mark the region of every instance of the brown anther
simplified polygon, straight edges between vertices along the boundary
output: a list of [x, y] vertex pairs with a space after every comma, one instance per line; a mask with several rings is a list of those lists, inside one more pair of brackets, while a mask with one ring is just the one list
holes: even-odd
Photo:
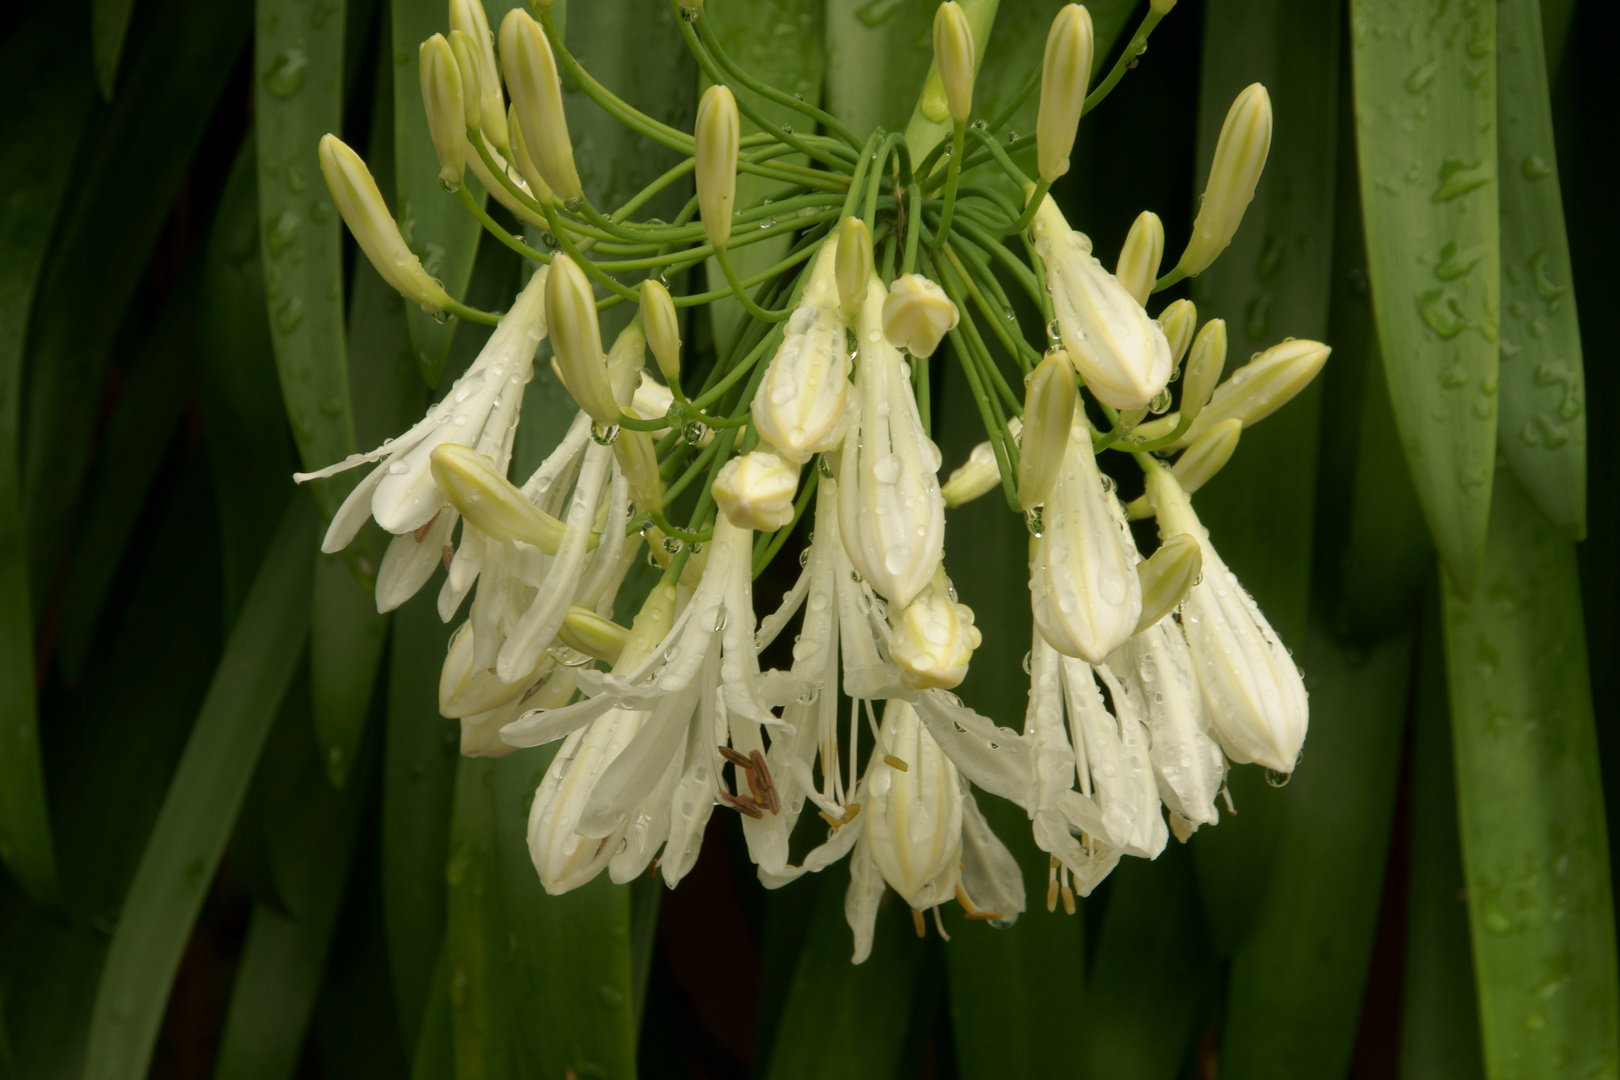
[[861, 804], [857, 802], [849, 803], [841, 823], [846, 824], [852, 822], [859, 813], [861, 808]]
[[922, 911], [913, 907], [911, 910], [917, 937], [922, 938], [926, 936], [926, 925]]
[[718, 794], [724, 804], [736, 810], [740, 813], [757, 820], [763, 818], [763, 808], [752, 800], [746, 797], [736, 796], [722, 790]]
[[882, 759], [886, 765], [900, 772], [908, 772], [909, 768], [908, 763], [899, 758], [889, 754], [884, 754]]
[[752, 759], [727, 745], [721, 745], [717, 748], [721, 756], [728, 762], [742, 768], [749, 768]]
[[764, 798], [756, 792], [756, 799], [768, 808], [773, 815], [780, 813], [780, 800], [764, 757], [758, 749], [750, 752], [751, 763], [750, 774], [750, 786], [757, 779]]
[[648, 877], [655, 877], [657, 872], [660, 860], [656, 857], [651, 860], [648, 870]]
[[424, 540], [428, 532], [436, 521], [442, 510], [425, 523], [416, 529], [414, 533], [414, 538], [415, 542], [420, 543]]
[[835, 819], [824, 810], [817, 808], [817, 814], [828, 823], [832, 830], [836, 831], [843, 825], [842, 821]]
[[1076, 901], [1074, 893], [1068, 884], [1061, 885], [1061, 895], [1066, 915], [1073, 916], [1076, 912]]
[[1049, 880], [1048, 884], [1046, 900], [1046, 908], [1048, 912], [1055, 912], [1059, 891], [1059, 887], [1058, 882], [1054, 879]]
[[441, 556], [444, 567], [447, 572], [449, 571], [455, 550], [450, 544], [444, 544], [441, 550]]

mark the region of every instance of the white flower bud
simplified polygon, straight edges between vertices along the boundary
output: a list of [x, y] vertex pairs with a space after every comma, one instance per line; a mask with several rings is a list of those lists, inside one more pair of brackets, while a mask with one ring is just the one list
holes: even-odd
[[493, 461], [469, 447], [453, 443], [443, 443], [433, 449], [428, 458], [434, 482], [449, 501], [475, 529], [499, 543], [522, 542], [550, 554], [556, 554], [564, 532], [564, 524], [538, 508], [514, 485], [495, 469]]
[[803, 464], [816, 453], [835, 449], [843, 440], [848, 421], [848, 404], [850, 360], [846, 342], [846, 321], [841, 311], [836, 283], [836, 237], [829, 237], [823, 244], [799, 304], [785, 326], [783, 339], [751, 403], [751, 416], [760, 434], [788, 460]]
[[1069, 159], [1082, 113], [1093, 62], [1094, 40], [1092, 20], [1086, 7], [1070, 3], [1060, 9], [1051, 26], [1045, 47], [1036, 134], [1039, 178], [1049, 184], [1069, 171]]
[[905, 361], [880, 330], [886, 297], [881, 281], [874, 277], [857, 318], [858, 365], [856, 375], [859, 426], [845, 437], [841, 460], [839, 521], [847, 553], [853, 566], [893, 605], [907, 605], [933, 575], [943, 552], [944, 506], [936, 475], [940, 462], [938, 449], [924, 433]]
[[427, 274], [418, 258], [407, 246], [383, 199], [374, 179], [360, 156], [334, 135], [328, 134], [321, 139], [319, 146], [320, 166], [335, 204], [357, 242], [379, 274], [391, 287], [427, 311], [439, 311], [450, 303], [450, 298], [438, 281]]
[[488, 142], [503, 150], [510, 146], [506, 104], [501, 87], [500, 74], [496, 64], [493, 39], [481, 0], [450, 0], [449, 18], [452, 29], [468, 36], [474, 46], [478, 71], [477, 84], [477, 124]]
[[1173, 368], [1180, 363], [1193, 339], [1196, 327], [1197, 309], [1191, 300], [1179, 299], [1166, 306], [1156, 320], [1164, 333], [1169, 344]]
[[457, 61], [448, 41], [442, 34], [434, 34], [419, 46], [419, 68], [421, 92], [431, 139], [441, 166], [440, 181], [454, 189], [461, 185], [465, 164], [466, 147], [463, 90]]
[[1300, 339], [1290, 339], [1270, 348], [1233, 373], [1232, 377], [1218, 387], [1207, 404], [1174, 448], [1179, 449], [1189, 445], [1218, 423], [1228, 419], [1239, 419], [1245, 427], [1251, 427], [1285, 404], [1306, 387], [1321, 369], [1331, 352], [1331, 348], [1318, 342]]
[[852, 216], [844, 219], [839, 227], [835, 273], [841, 309], [846, 319], [854, 317], [873, 274], [873, 252], [870, 234], [861, 218]]
[[863, 811], [868, 849], [882, 876], [904, 901], [920, 911], [952, 899], [961, 875], [963, 782], [955, 765], [921, 723], [913, 706], [903, 700], [891, 699], [885, 703], [882, 726], [883, 741], [889, 757], [905, 764], [903, 769], [890, 764], [885, 757], [877, 754], [868, 769], [866, 784], [869, 800]]
[[1096, 466], [1088, 425], [1082, 420], [1074, 426], [1060, 476], [1043, 512], [1043, 532], [1037, 543], [1031, 574], [1032, 608], [1036, 624], [1044, 638], [1061, 653], [1099, 665], [1134, 633], [1142, 608], [1141, 589], [1123, 511]]
[[716, 504], [731, 522], [740, 528], [764, 532], [775, 531], [792, 521], [794, 514], [794, 497], [798, 487], [799, 469], [768, 450], [757, 450], [730, 460], [722, 467], [711, 488]]
[[[1208, 733], [1209, 723], [1188, 646], [1180, 628], [1172, 622], [1162, 622], [1133, 637], [1123, 650], [1110, 658], [1109, 669], [1123, 680], [1129, 694], [1139, 702], [1150, 737], [1149, 755], [1160, 798], [1172, 813], [1171, 826], [1182, 840], [1200, 825], [1219, 822], [1215, 802], [1225, 780], [1226, 767], [1222, 753]], [[1176, 817], [1185, 820], [1178, 828]]]
[[[510, 115], [508, 127], [513, 164], [525, 183], [532, 197], [541, 204], [552, 204], [555, 199], [554, 194], [529, 153], [520, 124], [517, 122], [515, 105]], [[505, 191], [505, 186], [492, 176], [493, 185], [486, 185], [492, 191]], [[516, 203], [525, 213], [525, 221], [531, 212], [520, 203]], [[548, 223], [542, 214], [538, 224], [549, 227]]]
[[481, 127], [481, 99], [479, 79], [479, 48], [470, 35], [460, 30], [451, 30], [448, 39], [460, 79], [463, 108], [462, 122], [465, 129], [477, 129]]
[[1236, 763], [1256, 762], [1282, 773], [1291, 772], [1302, 748], [1308, 725], [1307, 695], [1299, 669], [1257, 606], [1212, 547], [1187, 498], [1167, 468], [1157, 467], [1147, 470], [1147, 494], [1156, 511], [1161, 535], [1190, 534], [1199, 542], [1204, 576], [1189, 592], [1182, 609], [1182, 623], [1215, 736], [1228, 757]]
[[937, 9], [933, 25], [933, 44], [935, 64], [941, 81], [951, 117], [956, 124], [965, 124], [971, 113], [976, 64], [974, 39], [966, 14], [955, 0], [948, 0]]
[[695, 184], [700, 210], [701, 223], [710, 242], [716, 249], [726, 247], [731, 231], [736, 189], [736, 175], [740, 134], [740, 123], [735, 98], [728, 87], [716, 83], [705, 92], [698, 105], [695, 124]]
[[501, 62], [525, 146], [548, 187], [567, 202], [583, 198], [583, 190], [575, 165], [561, 94], [561, 86], [553, 51], [542, 27], [523, 8], [514, 8], [503, 19], [500, 35]]
[[1023, 436], [1020, 442], [1020, 459], [1018, 469], [1018, 493], [1020, 506], [1026, 510], [1046, 501], [1062, 470], [1070, 439], [1076, 400], [1073, 371], [1066, 354], [1059, 350], [1048, 355], [1031, 374], [1025, 400]]
[[[992, 442], [986, 441], [976, 445], [971, 452], [968, 460], [952, 472], [942, 488], [942, 496], [948, 509], [959, 506], [985, 495], [1000, 483], [1000, 473]], [[1020, 422], [1015, 418], [1008, 423], [1010, 428]]]
[[628, 629], [586, 607], [571, 605], [558, 632], [558, 637], [567, 647], [611, 664], [616, 663], [622, 653], [629, 635]]
[[1116, 269], [1115, 277], [1138, 304], [1145, 305], [1156, 281], [1164, 247], [1164, 234], [1162, 224], [1158, 216], [1150, 211], [1143, 211], [1134, 222], [1123, 245]]
[[1229, 110], [1219, 136], [1208, 179], [1191, 238], [1177, 265], [1189, 277], [1202, 272], [1225, 250], [1237, 230], [1254, 193], [1269, 152], [1273, 116], [1268, 93], [1261, 84], [1254, 83], [1241, 92]]
[[663, 506], [663, 488], [659, 473], [656, 451], [651, 433], [622, 426], [613, 442], [614, 456], [629, 485], [631, 496], [638, 507], [645, 511], [661, 512]]
[[882, 310], [883, 333], [890, 344], [897, 348], [904, 348], [914, 356], [924, 358], [931, 356], [946, 333], [955, 328], [959, 321], [959, 312], [938, 284], [918, 273], [898, 276], [893, 282]]
[[1217, 474], [1235, 452], [1242, 430], [1242, 422], [1236, 419], [1227, 419], [1208, 428], [1177, 460], [1172, 471], [1184, 491], [1190, 496]]
[[600, 330], [592, 287], [583, 270], [567, 255], [556, 254], [546, 287], [546, 313], [556, 359], [566, 387], [579, 405], [598, 425], [609, 426], [617, 424], [620, 410], [613, 394], [601, 345]]
[[1112, 274], [1108, 273], [1091, 253], [1090, 239], [1070, 228], [1049, 196], [1035, 216], [1036, 249], [1042, 260], [1063, 344], [1086, 385], [1100, 401], [1122, 411], [1146, 407], [1168, 384], [1172, 370], [1169, 344], [1162, 329]]
[[1136, 634], [1156, 624], [1181, 603], [1201, 572], [1201, 553], [1195, 538], [1179, 533], [1165, 540], [1151, 557], [1138, 563], [1136, 567], [1142, 590], [1142, 612], [1137, 623]]
[[1227, 349], [1227, 335], [1224, 319], [1212, 319], [1205, 323], [1194, 340], [1188, 362], [1183, 388], [1180, 413], [1190, 424], [1197, 419], [1210, 399], [1223, 370]]
[[645, 335], [660, 370], [670, 385], [677, 385], [679, 378], [681, 354], [681, 345], [679, 317], [667, 288], [655, 278], [650, 277], [642, 281], [640, 288], [640, 312]]
[[889, 613], [892, 629], [890, 653], [901, 672], [901, 681], [909, 690], [949, 689], [960, 684], [966, 675], [973, 651], [981, 642], [981, 633], [974, 625], [974, 615], [969, 606], [956, 602], [950, 581], [941, 564], [928, 584], [902, 609], [891, 608]]

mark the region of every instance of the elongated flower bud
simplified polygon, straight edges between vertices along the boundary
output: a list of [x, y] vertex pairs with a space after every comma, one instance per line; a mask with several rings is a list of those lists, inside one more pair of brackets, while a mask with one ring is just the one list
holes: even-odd
[[506, 103], [502, 94], [500, 74], [496, 64], [494, 42], [481, 0], [450, 0], [449, 16], [452, 29], [466, 34], [475, 46], [478, 70], [478, 125], [487, 140], [496, 147], [506, 151], [510, 145]]
[[883, 333], [890, 344], [897, 348], [904, 348], [914, 356], [924, 358], [931, 356], [946, 333], [959, 323], [959, 312], [938, 284], [919, 274], [908, 274], [895, 278], [882, 311]]
[[1308, 385], [1325, 363], [1332, 349], [1318, 342], [1300, 339], [1286, 341], [1274, 346], [1235, 371], [1230, 379], [1220, 385], [1186, 433], [1174, 446], [1178, 449], [1189, 445], [1215, 425], [1226, 419], [1239, 419], [1245, 427], [1251, 427], [1285, 404]]
[[1216, 386], [1223, 370], [1227, 349], [1227, 335], [1224, 319], [1211, 319], [1202, 327], [1194, 341], [1187, 366], [1180, 411], [1190, 424], [1201, 414]]
[[859, 307], [873, 273], [873, 254], [871, 236], [862, 219], [852, 216], [844, 219], [839, 228], [835, 271], [841, 309], [846, 319], [853, 318]]
[[1218, 473], [1236, 450], [1243, 426], [1238, 419], [1227, 419], [1208, 428], [1177, 460], [1172, 471], [1184, 491], [1191, 496]]
[[524, 9], [518, 7], [507, 13], [501, 25], [500, 48], [502, 65], [526, 149], [548, 187], [567, 202], [584, 198], [582, 186], [575, 165], [554, 54], [543, 29]]
[[740, 528], [773, 532], [791, 522], [794, 514], [794, 498], [798, 485], [799, 469], [768, 450], [756, 450], [728, 461], [719, 473], [711, 489], [716, 504], [732, 523]]
[[466, 142], [463, 91], [458, 64], [449, 43], [442, 34], [434, 34], [422, 43], [419, 49], [419, 69], [422, 98], [432, 143], [441, 166], [440, 181], [452, 188], [460, 186], [465, 165]]
[[728, 87], [718, 84], [710, 87], [699, 102], [695, 125], [695, 183], [702, 225], [711, 244], [718, 249], [726, 246], [731, 232], [735, 196], [740, 124], [735, 98]]
[[928, 583], [904, 609], [890, 609], [892, 633], [890, 649], [892, 657], [901, 670], [901, 682], [909, 689], [949, 689], [960, 684], [966, 675], [973, 651], [981, 642], [981, 633], [974, 625], [973, 612], [968, 606], [957, 602], [950, 582], [941, 563]]
[[1069, 170], [1069, 159], [1082, 113], [1093, 62], [1094, 40], [1092, 20], [1087, 9], [1079, 4], [1069, 4], [1060, 9], [1051, 26], [1044, 51], [1037, 129], [1037, 160], [1040, 179], [1049, 184]]
[[[953, 508], [974, 500], [986, 494], [1000, 484], [1000, 472], [992, 442], [986, 441], [976, 445], [970, 453], [969, 459], [953, 471], [941, 489], [946, 507]], [[1013, 418], [1009, 423], [1009, 429], [1016, 438], [1021, 429], [1019, 419]]]
[[1026, 395], [1018, 474], [1018, 494], [1021, 507], [1026, 510], [1046, 501], [1062, 469], [1070, 438], [1076, 399], [1073, 373], [1067, 355], [1056, 350], [1044, 359], [1032, 373]]
[[1172, 369], [1169, 344], [1162, 329], [1112, 274], [1108, 273], [1092, 255], [1090, 239], [1070, 228], [1050, 197], [1045, 198], [1035, 218], [1036, 251], [1042, 258], [1062, 341], [1088, 389], [1103, 403], [1124, 411], [1146, 407], [1168, 384]]
[[752, 418], [761, 435], [787, 459], [801, 464], [818, 452], [835, 449], [843, 439], [847, 422], [850, 358], [846, 342], [846, 322], [840, 307], [836, 279], [836, 236], [824, 241], [799, 305], [786, 324], [783, 339], [751, 403]]
[[466, 129], [481, 129], [480, 51], [477, 44], [469, 34], [460, 30], [452, 30], [448, 39], [461, 82], [463, 109], [462, 123]]
[[1254, 193], [1269, 152], [1273, 116], [1268, 93], [1261, 84], [1254, 83], [1241, 92], [1227, 113], [1217, 144], [1205, 191], [1189, 242], [1177, 265], [1188, 277], [1202, 272], [1225, 250], [1237, 230]]
[[1166, 306], [1157, 320], [1168, 341], [1171, 355], [1173, 369], [1180, 364], [1194, 337], [1197, 315], [1196, 307], [1190, 300], [1179, 299]]
[[629, 635], [629, 630], [588, 608], [572, 604], [557, 634], [566, 646], [589, 656], [612, 663], [618, 662]]
[[1158, 275], [1158, 269], [1163, 255], [1164, 237], [1162, 224], [1158, 216], [1150, 211], [1143, 211], [1134, 222], [1121, 251], [1115, 276], [1130, 295], [1140, 304], [1145, 305]]
[[645, 511], [661, 511], [663, 507], [663, 489], [659, 474], [656, 449], [650, 432], [621, 427], [613, 443], [614, 455], [629, 485], [631, 496], [638, 508]]
[[935, 61], [953, 122], [965, 125], [971, 113], [976, 61], [974, 40], [966, 14], [955, 0], [948, 0], [937, 9], [933, 25], [933, 44]]
[[1185, 533], [1199, 541], [1203, 564], [1202, 579], [1188, 591], [1181, 620], [1215, 736], [1228, 757], [1236, 763], [1256, 762], [1284, 774], [1292, 771], [1305, 738], [1308, 722], [1307, 694], [1298, 668], [1256, 604], [1215, 552], [1187, 497], [1167, 468], [1155, 467], [1146, 471], [1147, 494], [1155, 509], [1162, 537]]
[[1184, 533], [1167, 538], [1150, 558], [1136, 564], [1142, 592], [1142, 612], [1136, 627], [1136, 634], [1156, 624], [1183, 602], [1188, 591], [1198, 579], [1202, 564], [1200, 548], [1195, 538]]
[[360, 156], [334, 135], [328, 133], [319, 144], [320, 166], [335, 204], [357, 242], [380, 275], [390, 286], [427, 311], [438, 311], [448, 305], [451, 299], [437, 280], [428, 275], [417, 256], [407, 246], [383, 199], [374, 179]]
[[649, 277], [642, 282], [640, 288], [640, 312], [647, 343], [651, 348], [660, 371], [671, 386], [678, 385], [680, 371], [681, 349], [679, 317], [668, 290], [657, 279]]
[[483, 455], [466, 446], [444, 442], [430, 453], [430, 466], [434, 482], [471, 526], [487, 537], [499, 543], [521, 542], [555, 555], [564, 533], [564, 524], [538, 508]]
[[555, 355], [566, 387], [579, 405], [598, 425], [609, 426], [617, 424], [620, 411], [613, 394], [603, 353], [594, 295], [590, 283], [583, 270], [567, 255], [559, 254], [554, 257], [546, 290], [546, 311]]
[[1095, 461], [1088, 427], [1083, 421], [1074, 425], [1060, 478], [1044, 510], [1044, 529], [1037, 545], [1031, 573], [1032, 608], [1036, 625], [1045, 639], [1061, 653], [1098, 665], [1134, 632], [1142, 607], [1140, 583], [1126, 536], [1124, 514], [1112, 492], [1105, 488]]
[[869, 767], [867, 785], [870, 802], [863, 814], [869, 851], [884, 879], [910, 905], [920, 911], [952, 899], [960, 876], [963, 790], [959, 770], [921, 723], [914, 708], [904, 700], [890, 699], [884, 706], [882, 733], [889, 757], [906, 766], [902, 769], [877, 756]]

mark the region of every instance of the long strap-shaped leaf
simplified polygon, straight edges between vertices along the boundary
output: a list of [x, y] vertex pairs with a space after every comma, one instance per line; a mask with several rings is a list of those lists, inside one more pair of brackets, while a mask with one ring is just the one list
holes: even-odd
[[113, 97], [121, 55], [135, 6], [135, 0], [91, 0], [91, 42], [97, 83], [103, 97], [110, 101]]
[[1555, 155], [1548, 81], [1538, 0], [1505, 0], [1497, 6], [1499, 171], [1501, 210], [1501, 339], [1499, 439], [1513, 471], [1547, 517], [1580, 539], [1586, 534], [1586, 417], [1582, 352]]
[[1418, 496], [1447, 572], [1463, 595], [1471, 595], [1482, 568], [1494, 469], [1498, 375], [1498, 216], [1495, 3], [1455, 4], [1434, 11], [1399, 0], [1351, 0], [1358, 144], [1371, 285], [1384, 360], [1402, 442]]
[[1497, 483], [1481, 589], [1471, 602], [1447, 581], [1443, 605], [1459, 814], [1487, 1075], [1496, 1080], [1601, 1076], [1620, 1071], [1620, 978], [1617, 973], [1609, 855], [1574, 544], [1540, 512], [1512, 476], [1500, 475]]
[[27, 542], [22, 515], [19, 467], [22, 361], [30, 313], [52, 225], [66, 189], [73, 146], [94, 92], [82, 56], [64, 60], [57, 48], [80, 24], [60, 11], [44, 14], [14, 33], [0, 50], [0, 92], [13, 101], [32, 91], [34, 105], [15, 111], [0, 141], [0, 189], [10, 193], [0, 207], [0, 236], [8, 255], [0, 264], [0, 715], [8, 718], [0, 728], [0, 856], [25, 889], [40, 903], [53, 903], [58, 889], [39, 752], [34, 693], [34, 653]]
[[93, 1009], [85, 1076], [134, 1080], [145, 1075], [174, 974], [244, 797], [260, 752], [304, 644], [308, 625], [311, 563], [309, 552], [317, 540], [317, 516], [309, 500], [301, 497], [290, 503], [231, 635], [122, 909]]

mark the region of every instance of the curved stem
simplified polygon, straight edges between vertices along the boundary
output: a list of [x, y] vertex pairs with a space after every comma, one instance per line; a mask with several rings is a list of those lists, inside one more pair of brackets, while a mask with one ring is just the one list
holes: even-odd
[[693, 154], [694, 140], [692, 135], [648, 117], [623, 101], [609, 91], [583, 68], [567, 49], [562, 36], [558, 31], [550, 7], [541, 7], [540, 19], [554, 53], [588, 96], [601, 107], [623, 123], [671, 149], [687, 154]]
[[639, 294], [603, 272], [581, 252], [579, 248], [570, 238], [567, 231], [561, 227], [554, 209], [549, 204], [544, 208], [552, 233], [568, 255], [591, 277], [603, 284], [611, 291], [628, 301], [639, 303]]
[[936, 245], [943, 244], [950, 231], [955, 205], [965, 138], [966, 125], [960, 121], [953, 125], [950, 156], [948, 163], [939, 228], [936, 235]]
[[492, 326], [498, 325], [500, 317], [497, 313], [486, 312], [466, 305], [451, 298], [442, 310], [466, 321]]
[[456, 191], [457, 196], [466, 208], [479, 222], [481, 226], [504, 245], [526, 258], [545, 264], [550, 264], [551, 255], [535, 251], [520, 239], [514, 236], [493, 220], [463, 184]]
[[798, 98], [787, 94], [752, 77], [731, 59], [723, 49], [709, 26], [709, 19], [701, 15], [694, 22], [696, 31], [719, 65], [735, 77], [739, 83], [761, 96], [793, 109], [814, 120], [846, 143], [850, 148], [858, 151], [863, 145], [850, 129], [833, 115]]
[[785, 321], [791, 313], [791, 309], [783, 309], [776, 311], [768, 311], [760, 307], [748, 294], [743, 284], [738, 278], [725, 247], [720, 247], [714, 254], [733, 293], [748, 313], [754, 318], [770, 322]]

